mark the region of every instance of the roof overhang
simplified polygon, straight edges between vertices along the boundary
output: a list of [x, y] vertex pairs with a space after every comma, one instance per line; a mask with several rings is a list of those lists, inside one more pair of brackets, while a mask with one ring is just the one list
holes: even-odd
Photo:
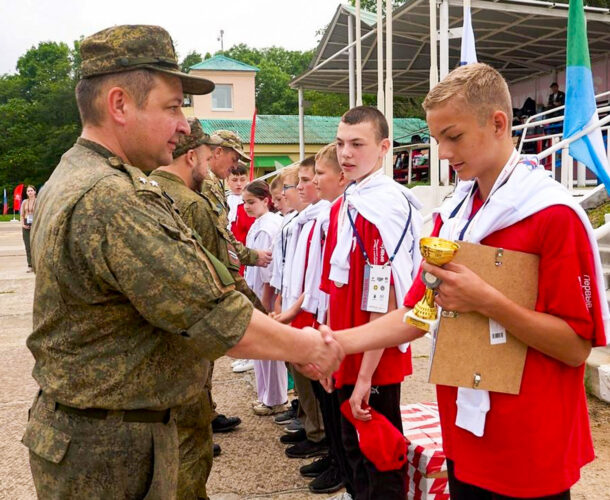
[[[510, 84], [565, 67], [567, 30], [568, 4], [553, 3], [530, 0], [471, 0], [471, 10], [478, 61], [490, 64], [501, 72]], [[393, 11], [393, 86], [395, 95], [425, 95], [429, 88], [430, 62], [429, 0], [408, 0]], [[348, 56], [347, 44], [348, 36], [348, 16], [353, 15], [353, 9], [340, 5], [327, 29], [310, 65], [310, 69], [291, 81], [291, 87], [345, 93], [349, 93]], [[590, 56], [593, 61], [610, 53], [610, 10], [585, 6], [587, 21]], [[361, 21], [362, 44], [362, 89], [364, 93], [377, 93], [377, 61], [376, 24]], [[461, 32], [463, 13], [463, 0], [449, 0], [449, 69], [459, 64], [461, 37], [450, 37]]]

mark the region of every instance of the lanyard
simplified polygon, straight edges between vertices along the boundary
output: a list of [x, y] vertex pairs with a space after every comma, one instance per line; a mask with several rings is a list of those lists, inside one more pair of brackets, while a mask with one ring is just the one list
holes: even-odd
[[[469, 217], [461, 231], [458, 230], [460, 221], [464, 219], [466, 210], [471, 204], [471, 200], [475, 194], [478, 187], [477, 181], [474, 183], [468, 194], [455, 208], [450, 215], [449, 220], [457, 215], [457, 222], [454, 226], [451, 236], [451, 240], [456, 241], [460, 240], [464, 241], [474, 226], [473, 222], [479, 217], [489, 202], [492, 196], [502, 187], [507, 183], [514, 170], [519, 162], [520, 157], [515, 149], [512, 153], [507, 163], [496, 180], [489, 195], [475, 215], [471, 217]], [[459, 236], [457, 235], [457, 231], [459, 231]]]
[[[365, 260], [368, 265], [372, 265], [360, 235], [355, 226], [352, 216], [350, 212], [349, 207], [347, 207], [347, 215], [354, 235]], [[400, 238], [394, 251], [391, 257], [389, 258], [388, 263], [391, 264], [395, 257], [401, 246], [410, 224], [412, 216], [412, 209], [411, 204], [404, 194], [406, 200], [409, 206], [409, 215]], [[346, 198], [347, 192], [345, 192], [343, 198], [343, 203], [347, 203]]]

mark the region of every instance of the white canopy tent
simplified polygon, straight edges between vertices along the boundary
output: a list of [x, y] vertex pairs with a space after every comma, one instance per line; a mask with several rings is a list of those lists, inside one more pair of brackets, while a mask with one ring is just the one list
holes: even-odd
[[[359, 0], [355, 7], [339, 5], [317, 49], [309, 69], [291, 82], [291, 87], [301, 90], [306, 89], [350, 93], [350, 105], [363, 93], [377, 93], [379, 106], [391, 123], [393, 94], [410, 96], [426, 94], [429, 88], [459, 63], [464, 0], [407, 0], [404, 4], [394, 9], [391, 16], [387, 18], [359, 10]], [[557, 71], [565, 66], [568, 5], [532, 0], [470, 0], [478, 60], [490, 64], [499, 70], [510, 84]], [[610, 13], [608, 9], [586, 7], [590, 54], [593, 61], [610, 53]], [[430, 174], [432, 187], [448, 183], [448, 170], [445, 166], [439, 176], [436, 148], [431, 147]], [[386, 162], [386, 172], [391, 173], [391, 162]], [[351, 34], [356, 22], [360, 29]], [[362, 58], [356, 58], [356, 52], [361, 52]], [[383, 2], [378, 0], [378, 13]]]

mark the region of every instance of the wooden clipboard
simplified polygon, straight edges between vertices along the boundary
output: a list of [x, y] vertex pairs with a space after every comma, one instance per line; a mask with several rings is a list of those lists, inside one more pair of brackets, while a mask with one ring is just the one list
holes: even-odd
[[[506, 337], [506, 343], [492, 345], [490, 335], [489, 319], [478, 313], [461, 313], [454, 317], [447, 317], [444, 310], [432, 349], [429, 382], [436, 384], [480, 389], [511, 394], [519, 394], [527, 350], [527, 346], [508, 333]], [[460, 247], [452, 262], [464, 265], [516, 303], [530, 309], [534, 309], [537, 297], [539, 256], [531, 254], [460, 241]]]

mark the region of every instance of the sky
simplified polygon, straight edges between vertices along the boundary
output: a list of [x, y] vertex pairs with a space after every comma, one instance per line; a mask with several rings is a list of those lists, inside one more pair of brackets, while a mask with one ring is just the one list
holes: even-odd
[[315, 48], [317, 44], [316, 31], [326, 26], [333, 17], [340, 0], [186, 0], [171, 2], [131, 0], [0, 0], [0, 74], [14, 73], [18, 58], [32, 47], [43, 41], [65, 42], [72, 48], [73, 41], [83, 36], [87, 36], [110, 26], [124, 24], [151, 24], [160, 25], [168, 30], [174, 41], [179, 60], [194, 49], [203, 55], [207, 52], [213, 53], [221, 48], [218, 39], [220, 30], [224, 30], [224, 48], [228, 49], [235, 44], [244, 43], [252, 47], [261, 48], [275, 45], [291, 50], [307, 50]]

